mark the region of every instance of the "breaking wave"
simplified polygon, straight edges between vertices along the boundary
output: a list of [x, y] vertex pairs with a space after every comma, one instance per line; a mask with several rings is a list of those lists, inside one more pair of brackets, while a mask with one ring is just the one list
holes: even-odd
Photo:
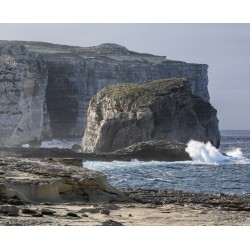
[[240, 148], [233, 149], [224, 153], [225, 154], [222, 153], [209, 142], [205, 143], [200, 142], [192, 140], [190, 141], [189, 141], [185, 150], [189, 155], [195, 163], [206, 164], [216, 164], [214, 165], [223, 164], [245, 164], [250, 163], [250, 160], [244, 157], [242, 153]]
[[[83, 161], [83, 167], [102, 172], [108, 177], [109, 183], [118, 188], [128, 188], [167, 189], [181, 190], [190, 192], [207, 193], [216, 194], [214, 193], [235, 194], [250, 194], [249, 179], [250, 159], [244, 157], [239, 146], [243, 148], [246, 155], [250, 158], [250, 142], [241, 144], [233, 140], [222, 145], [221, 151], [212, 146], [211, 143], [205, 143], [194, 141], [190, 141], [187, 145], [186, 150], [193, 159], [189, 161], [168, 162], [164, 161], [152, 161], [148, 162], [135, 160], [129, 162], [121, 161]], [[231, 146], [235, 144], [235, 149]]]
[[193, 161], [177, 161], [173, 162], [159, 161], [152, 161], [148, 162], [140, 161], [136, 160], [136, 159], [129, 162], [123, 161], [113, 161], [109, 162], [101, 161], [84, 161], [82, 166], [95, 170], [101, 171], [107, 169], [112, 169], [116, 168], [121, 169], [127, 169], [128, 172], [131, 169], [140, 169], [140, 168], [144, 169], [150, 166], [154, 168], [157, 167], [161, 167], [166, 166], [164, 167], [176, 166], [181, 164], [188, 165], [223, 165], [228, 164], [226, 165], [237, 164], [249, 164], [250, 160], [243, 156], [240, 148], [236, 148], [226, 152], [222, 153], [209, 142], [205, 143], [197, 141], [193, 140], [189, 141], [185, 150], [189, 155]]

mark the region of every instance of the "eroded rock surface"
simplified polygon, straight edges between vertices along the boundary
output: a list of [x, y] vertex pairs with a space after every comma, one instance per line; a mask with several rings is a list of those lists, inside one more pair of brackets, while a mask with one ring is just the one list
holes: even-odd
[[26, 142], [41, 140], [43, 128], [47, 127], [48, 120], [46, 115], [45, 92], [47, 85], [47, 71], [43, 60], [37, 53], [29, 53], [26, 49], [24, 45], [18, 43], [0, 42], [0, 145], [17, 145]]
[[7, 158], [0, 158], [0, 200], [4, 203], [8, 203], [12, 200], [19, 200], [23, 203], [64, 203], [69, 202], [74, 203], [78, 202], [82, 203], [99, 202], [124, 201], [129, 201], [129, 198], [121, 192], [110, 185], [107, 181], [106, 176], [98, 172], [86, 169], [81, 166], [72, 165], [69, 161], [66, 165], [63, 161], [44, 161], [36, 159], [20, 159], [12, 157]]
[[166, 78], [178, 76], [187, 78], [191, 85], [192, 93], [209, 102], [209, 96], [207, 88], [208, 81], [207, 72], [208, 66], [204, 64], [195, 64], [169, 60], [164, 56], [158, 56], [130, 51], [125, 47], [114, 44], [104, 44], [85, 48], [81, 47], [60, 45], [38, 42], [4, 41], [0, 41], [0, 145], [13, 146], [28, 143], [38, 143], [42, 140], [53, 138], [63, 138], [74, 137], [81, 138], [86, 124], [87, 111], [90, 99], [101, 89], [111, 84], [126, 82], [144, 82], [150, 80]]
[[179, 142], [187, 143], [191, 139], [205, 142], [210, 141], [214, 146], [218, 147], [220, 142], [220, 135], [218, 127], [218, 120], [216, 116], [216, 111], [210, 104], [199, 97], [192, 94], [189, 82], [181, 78], [173, 78], [153, 81], [143, 84], [121, 84], [110, 86], [101, 90], [97, 95], [93, 97], [90, 103], [88, 111], [88, 118], [83, 140], [83, 146], [84, 152], [94, 152], [98, 153], [103, 152], [110, 152], [131, 146], [135, 143], [156, 140], [175, 140]]
[[182, 161], [191, 160], [190, 156], [188, 154], [185, 150], [186, 146], [186, 144], [175, 141], [161, 140], [156, 140], [154, 141], [148, 141], [136, 143], [126, 148], [121, 149], [116, 151], [112, 154], [110, 154], [116, 156], [114, 155], [120, 156], [120, 158], [125, 160], [128, 159], [135, 159], [145, 161], [150, 161], [154, 160], [163, 161]]
[[136, 188], [130, 188], [128, 189], [122, 189], [125, 193], [138, 202], [146, 204], [152, 203], [150, 204], [161, 205], [166, 204], [185, 205], [189, 204], [192, 205], [197, 204], [201, 205], [205, 207], [215, 207], [230, 211], [243, 211], [250, 212], [250, 195], [226, 195], [222, 193], [220, 194], [212, 194], [192, 193], [175, 190], [144, 189]]

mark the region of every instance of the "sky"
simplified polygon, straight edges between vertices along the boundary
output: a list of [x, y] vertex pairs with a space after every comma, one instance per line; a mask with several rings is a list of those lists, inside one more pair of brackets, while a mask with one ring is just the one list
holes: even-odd
[[228, 23], [224, 24], [200, 23], [191, 24], [151, 23], [140, 23], [135, 24], [131, 23], [111, 23], [107, 24], [95, 23], [90, 24], [84, 23], [79, 24], [69, 23], [51, 24], [47, 23], [39, 24], [17, 24], [19, 23], [6, 24], [0, 23], [0, 40], [17, 40], [40, 41], [71, 45], [84, 46], [91, 46], [109, 42], [122, 45], [133, 51], [142, 52], [165, 56], [169, 59], [179, 60], [192, 63], [204, 63], [209, 65], [208, 72], [209, 81], [208, 88], [210, 95], [210, 102], [217, 109], [220, 129], [250, 129], [250, 30], [250, 24], [232, 24]]

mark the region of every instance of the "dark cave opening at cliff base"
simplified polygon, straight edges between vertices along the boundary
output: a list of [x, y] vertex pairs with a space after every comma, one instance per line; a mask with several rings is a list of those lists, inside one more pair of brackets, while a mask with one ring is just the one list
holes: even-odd
[[52, 138], [62, 139], [75, 137], [74, 135], [74, 131], [76, 124], [78, 114], [78, 110], [77, 91], [75, 87], [73, 82], [70, 81], [66, 75], [62, 75], [62, 73], [55, 72], [50, 70], [48, 76], [48, 83], [46, 91], [46, 103], [49, 116], [50, 120], [50, 125], [52, 133]]

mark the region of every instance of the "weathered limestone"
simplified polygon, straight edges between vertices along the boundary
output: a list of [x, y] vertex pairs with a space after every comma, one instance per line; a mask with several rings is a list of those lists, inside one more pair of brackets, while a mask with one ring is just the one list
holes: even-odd
[[82, 137], [86, 124], [87, 111], [90, 99], [101, 89], [111, 84], [126, 82], [135, 82], [142, 83], [150, 80], [174, 77], [184, 77], [188, 79], [191, 85], [192, 93], [203, 98], [204, 100], [209, 101], [207, 86], [208, 82], [207, 71], [208, 66], [203, 64], [194, 64], [169, 60], [162, 56], [157, 56], [130, 51], [124, 47], [114, 44], [103, 44], [87, 48], [35, 42], [0, 41], [0, 145], [6, 145], [11, 146], [40, 141], [44, 139], [55, 138]]
[[160, 80], [142, 84], [122, 84], [110, 86], [102, 90], [95, 96], [91, 100], [88, 112], [88, 119], [83, 141], [83, 146], [84, 152], [92, 153], [109, 152], [115, 151], [129, 146], [135, 143], [154, 140], [173, 140], [186, 143], [191, 139], [201, 141], [211, 141], [212, 144], [218, 147], [220, 140], [220, 134], [218, 128], [218, 120], [216, 116], [216, 110], [207, 102], [192, 94], [190, 88], [190, 84], [184, 79], [176, 78]]
[[42, 60], [37, 54], [28, 53], [24, 46], [20, 44], [10, 43], [0, 43], [0, 126], [0, 145], [17, 145], [24, 142], [37, 141], [41, 139], [43, 129], [46, 127], [46, 118], [44, 114], [46, 112], [45, 101], [45, 92], [47, 84], [46, 69]]
[[129, 201], [130, 199], [120, 191], [110, 185], [107, 181], [107, 177], [101, 173], [87, 169], [82, 167], [82, 165], [74, 164], [72, 159], [72, 164], [66, 164], [62, 161], [58, 160], [43, 161], [36, 159], [27, 159], [11, 157], [6, 157], [4, 158], [0, 158], [0, 202], [17, 199], [24, 203], [42, 203], [46, 202], [53, 203], [79, 202], [83, 203], [96, 202], [125, 201]]

